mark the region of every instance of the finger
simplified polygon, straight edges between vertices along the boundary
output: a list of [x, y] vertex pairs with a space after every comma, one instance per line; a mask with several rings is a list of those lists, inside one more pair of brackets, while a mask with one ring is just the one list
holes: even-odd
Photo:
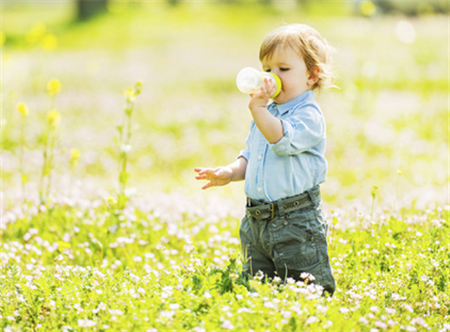
[[202, 168], [204, 169], [200, 169], [198, 172], [198, 175], [203, 175], [212, 173], [214, 171], [210, 168]]
[[202, 189], [204, 190], [209, 188], [213, 185], [211, 184], [213, 183], [209, 182], [203, 186]]

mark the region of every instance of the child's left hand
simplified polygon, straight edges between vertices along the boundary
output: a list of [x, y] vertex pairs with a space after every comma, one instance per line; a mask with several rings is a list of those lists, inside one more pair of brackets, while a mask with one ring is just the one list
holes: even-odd
[[252, 97], [250, 101], [249, 106], [250, 110], [254, 111], [261, 107], [265, 109], [270, 98], [275, 92], [276, 90], [276, 86], [272, 81], [267, 78], [264, 79], [265, 84], [264, 85], [257, 93], [249, 95]]

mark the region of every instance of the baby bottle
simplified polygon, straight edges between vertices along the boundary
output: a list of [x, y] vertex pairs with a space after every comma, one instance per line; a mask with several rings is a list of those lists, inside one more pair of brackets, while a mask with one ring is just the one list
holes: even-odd
[[236, 83], [239, 90], [244, 93], [249, 94], [256, 93], [264, 84], [264, 78], [269, 78], [274, 83], [276, 87], [276, 92], [270, 97], [272, 98], [276, 97], [280, 93], [281, 89], [281, 81], [279, 77], [275, 74], [267, 72], [261, 72], [254, 68], [250, 67], [246, 67], [241, 70], [238, 74], [236, 79]]

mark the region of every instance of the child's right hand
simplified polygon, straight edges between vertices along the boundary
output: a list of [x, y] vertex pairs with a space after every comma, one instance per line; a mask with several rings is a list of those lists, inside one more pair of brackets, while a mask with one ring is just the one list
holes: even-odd
[[231, 182], [233, 174], [233, 170], [228, 166], [221, 166], [223, 167], [211, 168], [196, 168], [193, 170], [199, 174], [195, 178], [198, 180], [209, 180], [202, 188], [203, 190], [209, 188], [213, 186], [222, 186], [227, 184]]

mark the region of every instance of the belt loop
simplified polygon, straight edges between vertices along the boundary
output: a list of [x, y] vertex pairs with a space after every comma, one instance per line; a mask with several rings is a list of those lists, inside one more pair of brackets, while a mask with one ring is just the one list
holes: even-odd
[[317, 206], [320, 201], [320, 189], [319, 185], [317, 185], [307, 190], [307, 194], [308, 194], [313, 206]]

